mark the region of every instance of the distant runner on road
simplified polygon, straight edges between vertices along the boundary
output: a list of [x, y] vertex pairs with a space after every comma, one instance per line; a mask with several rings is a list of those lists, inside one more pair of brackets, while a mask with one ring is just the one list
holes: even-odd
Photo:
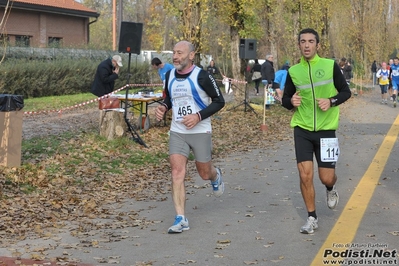
[[396, 98], [398, 94], [399, 84], [399, 58], [397, 57], [395, 57], [393, 61], [394, 62], [390, 67], [391, 78], [392, 84], [392, 95], [391, 95], [393, 103], [393, 107], [396, 107], [397, 105], [397, 100]]

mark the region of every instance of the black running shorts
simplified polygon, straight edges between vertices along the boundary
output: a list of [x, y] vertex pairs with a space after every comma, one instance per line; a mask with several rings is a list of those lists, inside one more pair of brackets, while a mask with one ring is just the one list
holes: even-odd
[[315, 155], [319, 168], [335, 168], [336, 162], [322, 162], [320, 154], [320, 138], [336, 138], [335, 130], [317, 131], [309, 131], [301, 128], [297, 126], [294, 129], [294, 134], [295, 150], [297, 163], [308, 161], [313, 161], [313, 154]]

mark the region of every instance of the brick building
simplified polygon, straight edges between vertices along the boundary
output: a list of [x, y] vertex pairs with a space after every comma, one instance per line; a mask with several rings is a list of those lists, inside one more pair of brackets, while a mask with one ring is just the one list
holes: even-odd
[[86, 7], [82, 4], [72, 0], [0, 0], [0, 19], [4, 17], [3, 25], [0, 25], [2, 41], [7, 41], [11, 46], [36, 47], [78, 47], [89, 43], [89, 36], [90, 24], [96, 21], [99, 15], [96, 11]]

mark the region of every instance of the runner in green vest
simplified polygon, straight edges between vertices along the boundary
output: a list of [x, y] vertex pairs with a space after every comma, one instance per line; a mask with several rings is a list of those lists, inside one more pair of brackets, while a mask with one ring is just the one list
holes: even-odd
[[339, 119], [339, 105], [351, 97], [351, 92], [339, 66], [333, 60], [319, 57], [317, 53], [319, 46], [319, 35], [315, 30], [310, 28], [301, 30], [298, 36], [298, 43], [302, 56], [300, 62], [289, 69], [286, 82], [282, 101], [282, 105], [290, 110], [295, 109], [290, 125], [294, 128], [294, 137], [297, 165], [300, 177], [300, 186], [302, 194], [308, 213], [307, 223], [299, 229], [301, 233], [312, 234], [318, 227], [318, 219], [316, 214], [315, 197], [315, 191], [313, 181], [313, 153], [317, 159], [319, 178], [326, 187], [327, 193], [327, 206], [333, 210], [339, 202], [339, 196], [335, 186], [337, 179], [335, 168], [339, 153], [339, 147], [335, 132], [338, 127]]

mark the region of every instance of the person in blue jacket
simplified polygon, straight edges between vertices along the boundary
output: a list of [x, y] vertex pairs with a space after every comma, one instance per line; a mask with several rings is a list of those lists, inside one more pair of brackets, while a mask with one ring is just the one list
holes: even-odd
[[159, 75], [159, 76], [163, 83], [164, 83], [165, 79], [165, 74], [170, 70], [174, 68], [174, 67], [172, 64], [168, 63], [164, 63], [158, 58], [156, 57], [152, 59], [151, 64], [154, 69], [156, 69]]
[[290, 66], [286, 64], [281, 68], [283, 69], [279, 70], [275, 73], [275, 77], [273, 85], [273, 90], [274, 88], [276, 92], [278, 97], [280, 100], [281, 101], [285, 84], [288, 71], [289, 67]]

